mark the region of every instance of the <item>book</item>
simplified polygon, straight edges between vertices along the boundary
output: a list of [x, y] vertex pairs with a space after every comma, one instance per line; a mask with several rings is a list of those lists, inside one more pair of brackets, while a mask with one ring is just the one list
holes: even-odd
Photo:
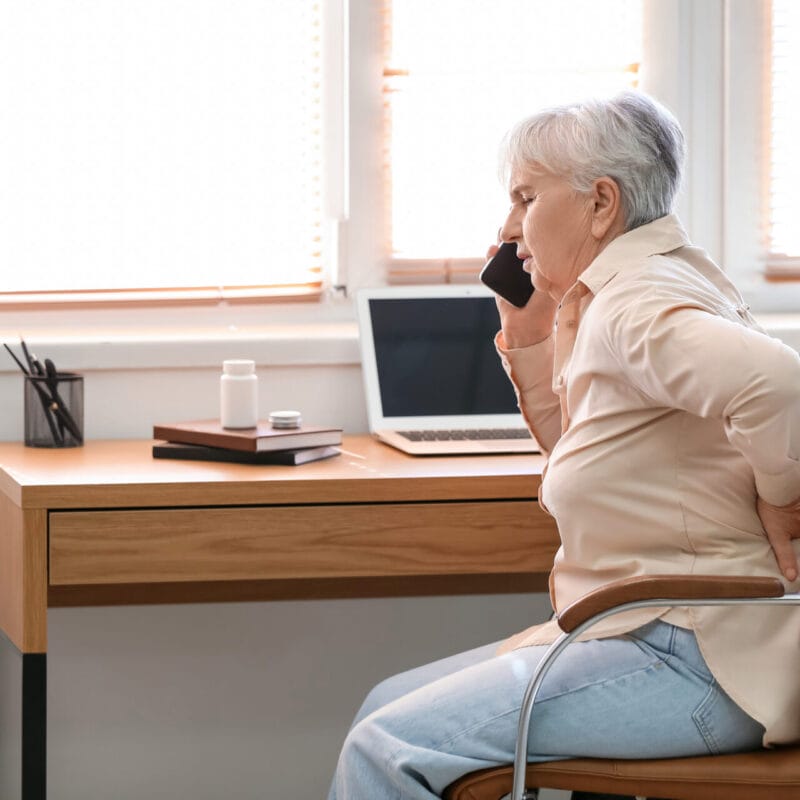
[[188, 422], [154, 425], [152, 438], [165, 441], [229, 449], [246, 452], [259, 452], [341, 445], [343, 429], [306, 426], [290, 429], [273, 428], [268, 422], [259, 421], [256, 427], [238, 430], [223, 428], [219, 420], [202, 420]]
[[154, 458], [213, 461], [262, 465], [298, 465], [328, 458], [339, 455], [341, 451], [337, 447], [325, 446], [283, 450], [252, 452], [172, 442], [155, 442], [152, 450]]

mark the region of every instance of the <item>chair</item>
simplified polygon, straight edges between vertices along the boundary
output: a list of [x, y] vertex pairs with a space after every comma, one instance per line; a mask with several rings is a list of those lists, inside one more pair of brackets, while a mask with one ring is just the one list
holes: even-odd
[[526, 764], [526, 751], [531, 714], [538, 688], [553, 662], [570, 642], [601, 619], [634, 608], [649, 607], [755, 604], [782, 605], [800, 605], [800, 594], [785, 594], [780, 580], [770, 578], [737, 578], [694, 576], [650, 576], [619, 581], [588, 594], [564, 610], [558, 617], [562, 634], [550, 647], [531, 678], [522, 706], [514, 764], [477, 771], [464, 776], [449, 786], [444, 794], [445, 800], [499, 800], [511, 792], [511, 800], [525, 800], [536, 796], [525, 791], [537, 787], [676, 800], [800, 800], [800, 745], [731, 755], [645, 760], [597, 759], [586, 758]]

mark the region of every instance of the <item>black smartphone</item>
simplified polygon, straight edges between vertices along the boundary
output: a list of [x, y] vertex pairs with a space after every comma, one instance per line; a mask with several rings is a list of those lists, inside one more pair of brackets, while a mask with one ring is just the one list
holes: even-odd
[[504, 242], [496, 253], [483, 268], [480, 274], [480, 280], [497, 294], [514, 305], [521, 308], [525, 306], [533, 293], [534, 288], [531, 282], [531, 275], [523, 270], [524, 261], [516, 256], [517, 244], [510, 242]]

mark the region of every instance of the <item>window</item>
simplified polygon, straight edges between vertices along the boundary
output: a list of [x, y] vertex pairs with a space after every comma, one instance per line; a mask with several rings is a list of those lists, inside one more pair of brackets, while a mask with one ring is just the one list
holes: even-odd
[[800, 127], [800, 109], [797, 102], [797, 90], [800, 83], [800, 4], [791, 0], [772, 0], [770, 35], [770, 56], [769, 60], [770, 78], [769, 162], [767, 210], [768, 245], [767, 272], [772, 278], [789, 277], [800, 278], [800, 203], [797, 198], [797, 188], [800, 184], [800, 156], [797, 145], [797, 132]]
[[492, 3], [457, 0], [386, 0], [385, 7], [386, 176], [390, 210], [386, 223], [391, 281], [474, 280], [484, 252], [504, 218], [509, 201], [497, 177], [497, 151], [504, 132], [528, 110], [582, 96], [612, 93], [636, 85], [642, 57], [642, 3], [637, 0], [581, 0], [559, 3], [536, 0], [496, 0]]
[[[800, 170], [794, 138], [797, 119], [796, 87], [800, 72], [796, 49], [800, 24], [795, 1], [787, 0], [754, 3], [749, 0], [727, 0], [725, 7], [724, 119], [719, 132], [723, 182], [718, 195], [709, 194], [705, 208], [719, 208], [722, 234], [722, 263], [755, 312], [799, 312], [800, 306], [800, 253], [796, 231], [800, 208], [795, 187]], [[714, 131], [713, 118], [704, 128]]]
[[43, 299], [64, 291], [68, 299], [109, 299], [122, 290], [125, 298], [234, 298], [275, 294], [314, 295], [321, 286], [320, 26], [321, 0], [38, 0], [3, 4], [0, 14], [0, 102], [4, 118], [0, 133], [0, 256], [6, 300]]

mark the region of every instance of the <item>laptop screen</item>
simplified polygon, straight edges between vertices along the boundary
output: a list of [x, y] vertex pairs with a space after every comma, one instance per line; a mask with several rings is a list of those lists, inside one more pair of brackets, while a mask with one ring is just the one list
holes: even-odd
[[369, 309], [383, 416], [389, 417], [519, 414], [515, 394], [494, 347], [494, 337], [499, 328], [499, 320], [494, 298], [485, 296], [467, 297], [369, 298]]

